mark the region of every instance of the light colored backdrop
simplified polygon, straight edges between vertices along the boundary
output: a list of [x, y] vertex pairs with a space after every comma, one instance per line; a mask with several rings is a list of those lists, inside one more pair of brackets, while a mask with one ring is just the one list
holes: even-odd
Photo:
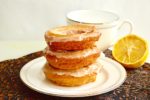
[[150, 0], [0, 0], [0, 40], [42, 40], [44, 32], [49, 28], [57, 26], [66, 24], [65, 17], [65, 16], [69, 11], [81, 9], [87, 9], [106, 10], [111, 11], [116, 13], [121, 16], [122, 19], [129, 19], [133, 22], [134, 26], [134, 31], [135, 33], [140, 35], [146, 39], [148, 40], [149, 38], [150, 30], [149, 25], [150, 27]]
[[[65, 15], [69, 12], [73, 10], [93, 9], [98, 10], [106, 10], [111, 11], [117, 14], [122, 18], [120, 19], [128, 19], [132, 21], [134, 25], [134, 32], [144, 38], [149, 42], [149, 47], [150, 45], [150, 39], [149, 41], [150, 35], [150, 0], [0, 0], [0, 48], [1, 46], [0, 53], [0, 61], [8, 59], [10, 59], [18, 57], [40, 50], [44, 49], [46, 45], [44, 41], [44, 32], [48, 29], [55, 26], [62, 25], [66, 24]], [[150, 55], [148, 61], [150, 62]], [[119, 33], [122, 34], [124, 33]]]

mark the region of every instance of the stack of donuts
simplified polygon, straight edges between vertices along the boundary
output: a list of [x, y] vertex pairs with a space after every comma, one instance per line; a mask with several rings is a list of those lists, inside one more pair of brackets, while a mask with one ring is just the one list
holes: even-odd
[[75, 25], [71, 25], [58, 27], [48, 30], [45, 34], [45, 39], [47, 43], [47, 47], [44, 51], [44, 55], [47, 61], [43, 69], [44, 72], [47, 79], [48, 79], [52, 82], [58, 85], [65, 86], [79, 86], [88, 83], [96, 81], [96, 77], [101, 68], [101, 65], [97, 62], [96, 61], [97, 59], [100, 55], [100, 50], [95, 46], [95, 42], [100, 38], [100, 33], [96, 30], [95, 26], [90, 25], [76, 24]]

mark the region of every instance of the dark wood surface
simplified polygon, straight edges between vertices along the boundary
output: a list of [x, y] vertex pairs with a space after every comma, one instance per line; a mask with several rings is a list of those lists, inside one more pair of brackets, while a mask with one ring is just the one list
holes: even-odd
[[[0, 100], [150, 100], [150, 64], [148, 63], [146, 63], [141, 67], [137, 69], [126, 69], [127, 71], [127, 78], [123, 85], [122, 85], [118, 88], [110, 92], [100, 95], [90, 97], [74, 98], [66, 98], [50, 96], [43, 94], [37, 92], [30, 89], [24, 85], [20, 79], [19, 74], [20, 70], [23, 66], [23, 65], [36, 58], [42, 56], [42, 51], [40, 51], [22, 57], [17, 59], [13, 59], [0, 62]], [[106, 50], [104, 53], [106, 54], [106, 56], [113, 59], [112, 55], [110, 50]]]

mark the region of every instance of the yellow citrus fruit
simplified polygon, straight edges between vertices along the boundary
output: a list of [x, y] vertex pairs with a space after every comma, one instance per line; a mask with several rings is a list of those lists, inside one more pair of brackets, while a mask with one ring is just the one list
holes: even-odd
[[146, 41], [140, 37], [136, 35], [132, 34], [130, 34], [126, 36], [117, 41], [113, 48], [113, 49], [112, 53], [114, 58], [119, 62], [125, 66], [125, 67], [130, 68], [137, 68], [143, 65], [145, 62], [148, 56], [148, 45]]

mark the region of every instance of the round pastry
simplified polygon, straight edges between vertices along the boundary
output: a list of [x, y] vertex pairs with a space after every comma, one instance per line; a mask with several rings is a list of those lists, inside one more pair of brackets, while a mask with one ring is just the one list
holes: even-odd
[[53, 51], [62, 50], [82, 50], [87, 48], [92, 47], [99, 38], [100, 37], [100, 33], [96, 31], [96, 30], [95, 26], [89, 25], [80, 24], [76, 24], [74, 25], [65, 26], [54, 28], [52, 29], [47, 31], [45, 34], [45, 39], [48, 45]]
[[100, 50], [97, 49], [97, 47], [91, 47], [93, 48], [84, 49], [86, 50], [72, 51], [62, 51], [60, 52], [56, 51], [58, 52], [53, 51], [49, 48], [46, 48], [44, 52], [44, 55], [47, 60], [47, 62], [51, 65], [56, 68], [63, 69], [76, 69], [84, 67], [89, 65], [95, 62], [96, 60], [100, 55]]
[[102, 67], [99, 63], [95, 63], [91, 65], [80, 69], [74, 70], [64, 70], [53, 68], [52, 66], [48, 66], [50, 65], [46, 63], [43, 69], [44, 73], [46, 77], [46, 78], [55, 83], [58, 85], [65, 86], [79, 86], [87, 83], [94, 82], [96, 79], [96, 77]]

